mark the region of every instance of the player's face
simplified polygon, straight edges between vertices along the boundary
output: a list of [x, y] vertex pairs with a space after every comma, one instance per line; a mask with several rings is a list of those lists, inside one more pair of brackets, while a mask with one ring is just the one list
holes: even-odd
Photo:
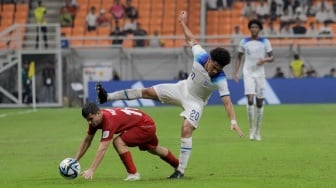
[[258, 25], [256, 24], [252, 24], [250, 27], [250, 31], [252, 36], [257, 36], [259, 32], [260, 29]]
[[207, 64], [207, 68], [206, 69], [209, 75], [210, 76], [214, 76], [218, 74], [218, 73], [222, 71], [223, 67], [221, 65], [214, 61], [210, 59], [209, 59]]
[[99, 112], [95, 114], [89, 114], [87, 118], [86, 119], [89, 124], [94, 127], [95, 127], [101, 124], [102, 120], [102, 116], [101, 112]]

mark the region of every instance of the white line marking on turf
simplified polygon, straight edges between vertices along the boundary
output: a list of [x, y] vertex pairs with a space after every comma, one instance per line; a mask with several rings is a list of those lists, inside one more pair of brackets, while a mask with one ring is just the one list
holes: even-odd
[[14, 115], [21, 115], [30, 113], [38, 111], [36, 110], [26, 110], [24, 111], [19, 111], [14, 113], [0, 114], [0, 118], [3, 118]]

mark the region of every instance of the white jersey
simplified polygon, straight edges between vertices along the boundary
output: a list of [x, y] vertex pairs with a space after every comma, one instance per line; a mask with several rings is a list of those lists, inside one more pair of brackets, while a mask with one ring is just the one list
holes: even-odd
[[204, 66], [210, 57], [210, 55], [199, 45], [194, 45], [192, 48], [192, 52], [194, 57], [192, 71], [189, 75], [187, 81], [186, 79], [188, 89], [190, 94], [203, 100], [203, 101], [207, 101], [210, 96], [215, 89], [218, 89], [220, 96], [224, 96], [230, 94], [225, 73], [223, 71], [219, 72], [216, 76], [210, 77], [208, 73], [205, 69]]
[[203, 112], [204, 107], [212, 93], [216, 89], [218, 89], [220, 96], [225, 96], [230, 94], [228, 87], [227, 80], [225, 75], [223, 71], [219, 72], [216, 76], [210, 77], [204, 67], [204, 66], [210, 57], [208, 53], [199, 45], [194, 45], [192, 48], [194, 59], [192, 68], [192, 72], [191, 72], [186, 80], [183, 80], [176, 83], [165, 84], [161, 84], [153, 86], [159, 98], [162, 103], [173, 104], [180, 106], [184, 111], [180, 115], [184, 117], [196, 128], [199, 122]]
[[257, 62], [261, 59], [267, 57], [267, 53], [271, 52], [272, 48], [270, 43], [268, 39], [264, 38], [258, 38], [258, 40], [254, 40], [251, 38], [245, 38], [240, 41], [240, 42], [238, 50], [239, 52], [244, 54], [245, 58], [244, 61], [243, 74], [246, 75], [257, 77], [265, 77], [265, 70], [264, 65], [257, 65]]

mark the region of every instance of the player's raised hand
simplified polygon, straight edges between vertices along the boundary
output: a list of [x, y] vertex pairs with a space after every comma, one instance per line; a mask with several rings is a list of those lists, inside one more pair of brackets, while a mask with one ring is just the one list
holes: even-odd
[[181, 11], [180, 14], [179, 19], [179, 23], [185, 23], [187, 19], [187, 12], [185, 11]]

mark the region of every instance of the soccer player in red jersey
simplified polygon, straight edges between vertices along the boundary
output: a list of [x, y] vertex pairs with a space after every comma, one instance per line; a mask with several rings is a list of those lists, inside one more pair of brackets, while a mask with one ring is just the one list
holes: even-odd
[[99, 128], [102, 131], [99, 148], [93, 161], [89, 168], [80, 174], [86, 179], [92, 179], [94, 173], [101, 162], [111, 142], [113, 142], [113, 145], [125, 167], [128, 173], [127, 177], [123, 180], [127, 181], [140, 180], [140, 175], [137, 170], [128, 147], [139, 147], [140, 150], [145, 151], [158, 156], [163, 160], [169, 164], [175, 169], [179, 163], [178, 159], [174, 156], [170, 150], [164, 147], [158, 145], [158, 138], [156, 134], [156, 127], [155, 123], [151, 117], [138, 109], [132, 108], [121, 108], [101, 109], [94, 103], [87, 103], [82, 109], [82, 116], [89, 122], [87, 134], [82, 142], [76, 155], [75, 159], [79, 161], [90, 146], [95, 134]]

